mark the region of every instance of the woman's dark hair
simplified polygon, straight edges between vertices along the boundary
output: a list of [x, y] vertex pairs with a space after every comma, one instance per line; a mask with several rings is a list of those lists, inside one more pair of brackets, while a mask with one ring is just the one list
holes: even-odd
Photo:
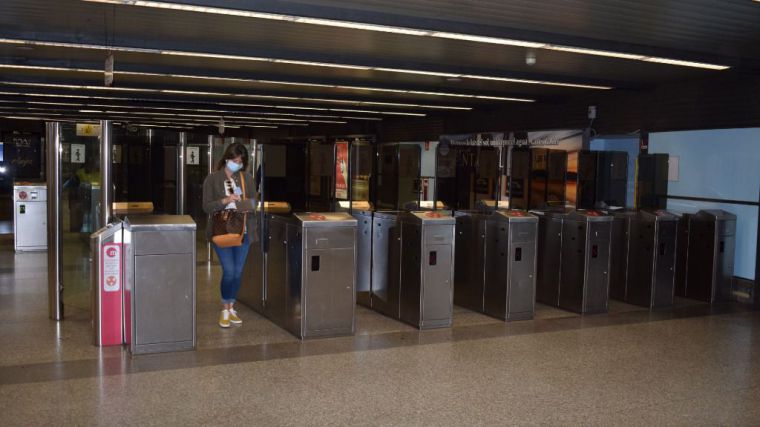
[[239, 156], [242, 158], [243, 164], [242, 170], [244, 171], [247, 170], [248, 162], [248, 151], [246, 147], [242, 144], [237, 142], [229, 145], [226, 149], [222, 157], [219, 161], [217, 165], [217, 170], [223, 169], [226, 165], [226, 160], [234, 159]]

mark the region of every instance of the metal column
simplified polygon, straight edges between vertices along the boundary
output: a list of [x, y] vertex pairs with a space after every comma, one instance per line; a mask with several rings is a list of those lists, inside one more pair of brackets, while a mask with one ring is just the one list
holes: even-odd
[[62, 247], [61, 236], [62, 224], [60, 203], [61, 189], [61, 127], [59, 122], [48, 122], [46, 126], [47, 164], [47, 181], [48, 203], [47, 207], [48, 223], [48, 291], [49, 313], [50, 318], [54, 320], [63, 320], [63, 315], [61, 272], [61, 253]]
[[185, 165], [185, 151], [187, 143], [187, 136], [186, 132], [179, 132], [178, 154], [177, 175], [177, 215], [185, 215], [185, 189], [186, 174]]
[[[208, 139], [208, 150], [207, 154], [208, 164], [208, 172], [209, 176], [213, 171], [214, 166], [213, 163], [214, 136], [209, 134]], [[212, 249], [211, 244], [209, 241], [207, 244], [207, 262], [212, 262]], [[207, 222], [207, 227], [210, 226]]]
[[113, 132], [111, 120], [100, 120], [101, 132], [101, 150], [100, 154], [101, 172], [101, 184], [99, 222], [100, 226], [106, 226], [110, 221], [112, 217], [113, 191], [114, 193], [112, 169]]

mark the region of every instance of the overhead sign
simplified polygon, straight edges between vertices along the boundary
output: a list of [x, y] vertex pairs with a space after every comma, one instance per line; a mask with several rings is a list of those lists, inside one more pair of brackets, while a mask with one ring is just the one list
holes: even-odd
[[186, 148], [186, 165], [200, 165], [200, 147], [191, 146]]
[[86, 146], [83, 144], [70, 144], [70, 150], [71, 156], [70, 163], [85, 163], [85, 158]]
[[99, 137], [101, 133], [101, 128], [99, 124], [83, 123], [76, 123], [76, 135], [78, 136], [95, 137]]

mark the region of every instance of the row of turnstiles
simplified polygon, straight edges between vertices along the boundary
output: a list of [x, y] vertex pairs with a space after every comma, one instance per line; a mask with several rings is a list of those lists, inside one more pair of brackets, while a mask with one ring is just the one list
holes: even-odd
[[533, 319], [536, 302], [583, 314], [606, 313], [610, 298], [653, 309], [672, 306], [675, 294], [711, 302], [731, 300], [736, 216], [720, 210], [707, 210], [688, 215], [677, 215], [661, 210], [614, 211], [559, 209], [529, 211], [485, 208], [477, 211], [368, 211], [293, 214], [268, 212], [255, 225], [261, 241], [253, 245], [246, 264], [239, 300], [300, 338], [349, 335], [355, 332], [355, 303], [360, 304], [421, 329], [449, 327], [452, 323], [454, 304], [507, 321]]

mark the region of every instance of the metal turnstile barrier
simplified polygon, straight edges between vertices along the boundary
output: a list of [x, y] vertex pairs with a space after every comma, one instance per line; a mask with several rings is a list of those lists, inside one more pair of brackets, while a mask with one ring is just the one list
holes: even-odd
[[537, 216], [518, 210], [499, 210], [486, 219], [485, 279], [484, 286], [484, 313], [507, 321], [532, 319], [534, 317], [535, 303], [536, 268], [538, 221]]
[[402, 230], [399, 221], [400, 212], [394, 211], [377, 211], [373, 213], [372, 234], [371, 308], [392, 318], [399, 319], [400, 313], [401, 259], [402, 244], [401, 246]]
[[576, 210], [567, 215], [563, 220], [562, 229], [562, 248], [559, 297], [559, 307], [568, 310], [584, 314], [604, 313], [608, 311], [609, 283], [610, 249], [612, 217], [595, 210]]
[[94, 346], [105, 346], [122, 345], [124, 341], [124, 312], [123, 297], [124, 293], [123, 284], [124, 277], [123, 236], [122, 222], [116, 222], [100, 229], [90, 236], [90, 257], [92, 265], [90, 270], [91, 314]]
[[451, 326], [453, 309], [454, 243], [455, 220], [449, 211], [432, 211], [424, 212], [419, 211], [404, 213], [398, 216], [402, 231], [401, 283], [399, 296], [400, 302], [400, 319], [421, 329], [425, 329]]
[[686, 296], [712, 303], [729, 301], [733, 299], [732, 284], [733, 280], [736, 224], [736, 215], [722, 210], [702, 210], [691, 217], [690, 221]]
[[254, 257], [264, 255], [245, 274], [252, 276], [243, 283], [243, 287], [253, 286], [241, 291], [240, 300], [278, 325], [301, 339], [317, 337], [352, 335], [355, 329], [356, 249], [357, 220], [346, 213], [303, 213], [290, 216], [266, 215], [266, 233], [261, 236], [267, 240], [263, 254], [260, 246], [253, 248]]
[[469, 211], [455, 211], [456, 230], [455, 245], [457, 249], [455, 256], [454, 281], [454, 304], [482, 313], [485, 311], [484, 304], [484, 293], [486, 277], [486, 220], [491, 216], [493, 212]]
[[634, 210], [621, 210], [610, 212], [613, 217], [611, 234], [610, 255], [610, 279], [609, 292], [610, 298], [620, 301], [627, 301], [628, 285], [627, 277], [629, 268], [629, 263], [631, 223], [638, 218], [638, 211]]
[[190, 216], [173, 215], [127, 217], [124, 222], [125, 284], [125, 339], [133, 354], [188, 350], [194, 349], [196, 345], [196, 267], [196, 225]]
[[[241, 286], [238, 295], [238, 300], [260, 313], [264, 313], [264, 309], [266, 298], [266, 279], [269, 256], [268, 255], [272, 235], [268, 225], [279, 215], [289, 215], [292, 207], [286, 202], [264, 202], [264, 219], [257, 215], [256, 222], [250, 227], [258, 233], [259, 241], [252, 244], [249, 250], [242, 275]], [[257, 208], [261, 209], [262, 205], [260, 201]]]
[[566, 208], [555, 210], [534, 210], [530, 212], [537, 215], [539, 219], [537, 251], [536, 294], [536, 301], [551, 306], [558, 307], [559, 303], [563, 236], [562, 231], [564, 219], [574, 210]]
[[357, 220], [357, 239], [356, 243], [357, 249], [356, 267], [357, 272], [356, 283], [356, 293], [357, 303], [367, 307], [371, 307], [371, 301], [372, 263], [373, 214], [371, 210], [360, 210], [353, 212], [352, 216]]
[[675, 281], [675, 296], [686, 297], [686, 290], [688, 286], [687, 279], [689, 248], [689, 239], [691, 218], [694, 214], [686, 213], [682, 213], [678, 222], [677, 237], [678, 245], [677, 244]]
[[643, 306], [652, 309], [672, 306], [674, 295], [675, 265], [676, 258], [678, 217], [668, 212], [661, 210], [650, 211], [642, 209], [635, 221], [631, 222], [627, 278], [627, 288], [626, 301], [632, 304]]

